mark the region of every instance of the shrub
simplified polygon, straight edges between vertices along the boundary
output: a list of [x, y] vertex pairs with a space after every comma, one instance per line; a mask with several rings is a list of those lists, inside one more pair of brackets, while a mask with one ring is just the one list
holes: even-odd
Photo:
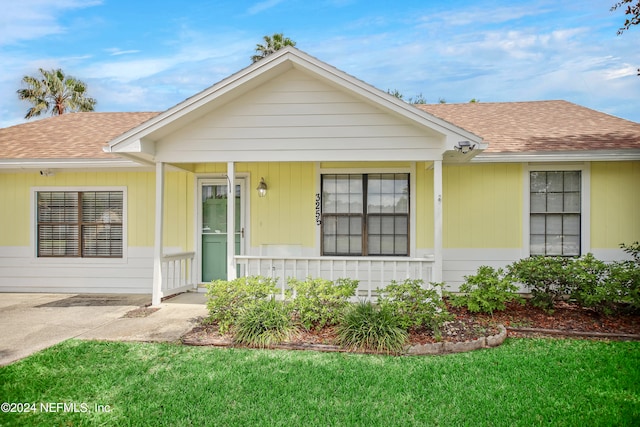
[[625, 261], [623, 262], [616, 262], [609, 266], [610, 273], [608, 279], [608, 284], [614, 294], [616, 302], [620, 303], [624, 307], [629, 307], [635, 310], [640, 310], [640, 264], [633, 261]]
[[573, 261], [569, 258], [559, 257], [551, 257], [535, 256], [517, 261], [508, 266], [508, 274], [512, 280], [522, 283], [531, 293], [532, 297], [531, 301], [533, 305], [544, 309], [549, 312], [553, 311], [556, 302], [565, 296], [569, 295], [573, 292], [575, 283], [571, 278], [567, 270], [567, 265]]
[[[349, 303], [349, 298], [355, 296], [356, 291], [359, 281], [347, 279], [338, 279], [335, 283], [331, 281], [318, 278], [316, 279], [308, 278], [304, 281], [293, 279], [288, 280], [289, 287], [295, 291], [295, 297], [292, 301], [292, 307], [298, 314], [302, 325], [305, 329], [309, 330], [313, 328], [320, 329], [327, 325], [333, 325], [337, 323], [340, 315]], [[288, 297], [291, 298], [292, 292], [288, 290]]]
[[613, 289], [616, 295], [617, 301], [623, 305], [636, 310], [640, 310], [640, 242], [635, 242], [629, 245], [621, 244], [620, 246], [626, 253], [630, 254], [633, 260], [617, 262], [612, 263], [609, 267], [609, 275], [608, 280], [609, 284]]
[[280, 343], [288, 339], [296, 329], [291, 316], [291, 311], [289, 305], [285, 302], [276, 301], [274, 297], [267, 300], [259, 300], [241, 310], [234, 329], [234, 341], [237, 343], [263, 348], [270, 345]]
[[446, 321], [453, 319], [447, 310], [438, 287], [442, 288], [445, 284], [434, 283], [428, 288], [423, 287], [424, 281], [407, 279], [401, 283], [393, 281], [379, 292], [378, 303], [383, 309], [387, 309], [398, 321], [399, 326], [406, 330], [413, 327], [418, 328], [422, 326], [435, 331]]
[[390, 353], [400, 353], [403, 349], [409, 333], [400, 326], [397, 318], [388, 309], [377, 306], [368, 301], [355, 304], [350, 307], [337, 327], [337, 336], [336, 340], [338, 344], [351, 349], [360, 350], [366, 350]]
[[210, 320], [218, 324], [220, 333], [226, 333], [232, 325], [236, 323], [241, 311], [245, 309], [256, 302], [276, 293], [276, 282], [272, 279], [258, 276], [236, 278], [234, 281], [216, 280], [208, 285], [207, 298], [207, 305], [210, 315]]
[[583, 307], [589, 307], [610, 314], [615, 308], [618, 297], [617, 285], [609, 280], [611, 271], [610, 267], [602, 261], [598, 260], [590, 253], [579, 258], [573, 259], [567, 265], [565, 274], [573, 283], [571, 296], [577, 303]]
[[633, 262], [634, 262], [640, 266], [640, 242], [635, 242], [633, 243], [628, 245], [624, 244], [620, 244], [620, 247], [633, 258]]
[[450, 298], [452, 305], [459, 307], [465, 305], [470, 312], [482, 312], [492, 314], [496, 310], [500, 311], [506, 309], [506, 303], [512, 301], [516, 301], [523, 304], [525, 300], [515, 292], [519, 289], [513, 282], [512, 278], [505, 274], [502, 269], [496, 270], [489, 266], [480, 266], [476, 275], [465, 276], [465, 283], [460, 286], [460, 291], [465, 294], [458, 296], [452, 295]]
[[531, 291], [533, 304], [551, 312], [558, 299], [568, 296], [576, 301], [579, 305], [609, 314], [621, 307], [640, 309], [640, 246], [637, 242], [630, 245], [619, 245], [632, 256], [633, 260], [615, 262], [608, 264], [596, 259], [591, 253], [578, 258], [544, 257], [532, 257], [515, 262], [508, 267], [510, 276], [515, 280], [522, 282]]

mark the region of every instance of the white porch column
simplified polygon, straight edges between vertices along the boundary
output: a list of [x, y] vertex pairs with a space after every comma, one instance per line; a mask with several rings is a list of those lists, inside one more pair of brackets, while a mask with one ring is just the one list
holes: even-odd
[[442, 282], [443, 274], [443, 219], [442, 196], [443, 189], [442, 174], [442, 160], [436, 160], [433, 167], [434, 173], [433, 187], [434, 203], [434, 267], [432, 280], [435, 282]]
[[227, 206], [227, 280], [234, 280], [236, 277], [235, 252], [235, 167], [234, 162], [227, 162], [227, 175], [229, 183]]
[[163, 230], [164, 214], [163, 210], [164, 204], [164, 163], [160, 162], [156, 164], [156, 195], [155, 218], [155, 235], [153, 278], [152, 299], [152, 305], [157, 306], [161, 303], [162, 293], [162, 281], [163, 283], [162, 270], [163, 242]]

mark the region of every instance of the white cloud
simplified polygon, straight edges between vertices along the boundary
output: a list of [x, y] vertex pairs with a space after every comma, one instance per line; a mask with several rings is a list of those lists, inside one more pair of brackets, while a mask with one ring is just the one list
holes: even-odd
[[103, 49], [112, 56], [116, 56], [133, 54], [138, 53], [141, 51], [139, 50], [122, 50], [118, 48], [106, 48], [108, 49]]
[[102, 0], [21, 0], [4, 2], [2, 6], [2, 14], [0, 14], [0, 46], [14, 43], [23, 40], [33, 40], [48, 35], [64, 33], [67, 29], [58, 22], [58, 17], [67, 10], [90, 7], [101, 4]]

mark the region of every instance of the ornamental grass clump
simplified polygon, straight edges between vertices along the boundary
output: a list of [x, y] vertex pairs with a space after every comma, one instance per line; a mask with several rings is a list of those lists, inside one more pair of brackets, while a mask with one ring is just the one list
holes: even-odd
[[284, 302], [275, 300], [275, 297], [267, 300], [260, 300], [244, 309], [241, 312], [234, 328], [234, 342], [240, 344], [262, 348], [287, 341], [297, 330], [292, 318], [290, 305]]
[[356, 351], [371, 351], [387, 353], [402, 353], [409, 334], [399, 324], [398, 318], [388, 309], [384, 309], [368, 301], [356, 303], [347, 310], [343, 318], [336, 328], [337, 336], [336, 340], [337, 344]]

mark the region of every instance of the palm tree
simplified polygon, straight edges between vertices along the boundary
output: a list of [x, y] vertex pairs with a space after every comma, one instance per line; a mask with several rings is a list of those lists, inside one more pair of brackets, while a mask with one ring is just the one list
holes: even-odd
[[297, 44], [288, 37], [284, 37], [283, 33], [276, 33], [271, 36], [264, 36], [265, 45], [257, 44], [255, 50], [256, 54], [251, 57], [253, 63], [254, 63], [279, 50], [287, 46], [294, 46]]
[[61, 69], [51, 70], [45, 70], [41, 68], [39, 70], [41, 76], [24, 76], [22, 82], [26, 87], [17, 91], [20, 100], [24, 100], [32, 104], [24, 118], [29, 119], [50, 111], [52, 115], [60, 115], [67, 112], [88, 111], [94, 111], [94, 107], [97, 101], [94, 99], [86, 96], [87, 87], [85, 83], [71, 76], [66, 76]]

